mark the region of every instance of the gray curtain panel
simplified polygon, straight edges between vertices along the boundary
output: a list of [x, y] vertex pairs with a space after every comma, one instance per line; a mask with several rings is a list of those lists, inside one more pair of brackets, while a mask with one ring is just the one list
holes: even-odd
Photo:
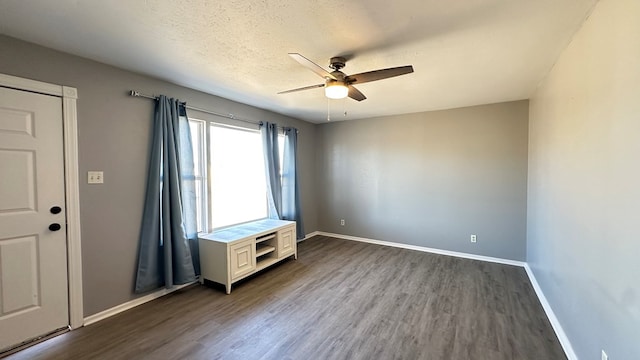
[[193, 155], [189, 128], [184, 103], [160, 95], [156, 103], [146, 194], [141, 231], [135, 292], [140, 293], [156, 289], [163, 286], [169, 288], [175, 285], [195, 281], [199, 270], [197, 241]]
[[268, 216], [272, 219], [282, 219], [282, 189], [280, 175], [278, 137], [278, 129], [276, 124], [265, 122], [261, 122], [260, 127], [262, 139], [265, 167], [265, 171], [267, 187], [268, 209]]
[[302, 221], [299, 191], [299, 180], [297, 168], [297, 129], [288, 127], [284, 127], [285, 138], [283, 159], [282, 190], [282, 213], [283, 219], [296, 221], [297, 239], [303, 239], [305, 235]]

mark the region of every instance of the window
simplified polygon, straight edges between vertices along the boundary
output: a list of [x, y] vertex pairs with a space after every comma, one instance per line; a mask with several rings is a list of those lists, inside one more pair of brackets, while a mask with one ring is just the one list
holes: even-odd
[[283, 174], [284, 154], [284, 142], [285, 138], [284, 134], [279, 134], [278, 139], [278, 141], [279, 159], [278, 159], [280, 166], [279, 171], [280, 169], [280, 177], [281, 183], [283, 180]]
[[[205, 121], [189, 119], [194, 152], [194, 160], [196, 179], [196, 195], [198, 226], [198, 232], [206, 232], [216, 229], [268, 217], [264, 161], [260, 131], [211, 123], [207, 126]], [[280, 135], [278, 141], [280, 153], [280, 163], [282, 164], [284, 141], [284, 135]]]
[[211, 228], [218, 228], [267, 217], [266, 188], [262, 144], [260, 133], [256, 131], [225, 127], [212, 124], [210, 128], [211, 188]]

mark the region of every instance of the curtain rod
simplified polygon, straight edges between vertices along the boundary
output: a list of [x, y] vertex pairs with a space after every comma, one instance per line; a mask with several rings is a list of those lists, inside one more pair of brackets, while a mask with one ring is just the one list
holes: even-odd
[[[224, 114], [201, 108], [190, 106], [185, 103], [183, 103], [187, 109], [198, 111], [209, 114], [230, 119], [256, 125], [261, 125], [262, 121], [254, 121], [243, 119], [237, 117], [233, 114]], [[137, 97], [141, 97], [156, 100], [159, 98], [154, 95], [150, 95], [144, 94], [134, 90], [131, 90], [129, 93], [130, 96]]]

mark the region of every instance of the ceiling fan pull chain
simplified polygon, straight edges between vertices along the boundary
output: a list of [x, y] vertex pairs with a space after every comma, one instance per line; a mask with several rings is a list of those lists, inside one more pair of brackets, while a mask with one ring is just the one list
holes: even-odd
[[327, 100], [327, 121], [331, 121], [330, 116], [330, 101], [331, 101], [328, 97]]
[[347, 115], [347, 104], [346, 99], [348, 98], [344, 98], [342, 101], [343, 107], [343, 115], [346, 119]]

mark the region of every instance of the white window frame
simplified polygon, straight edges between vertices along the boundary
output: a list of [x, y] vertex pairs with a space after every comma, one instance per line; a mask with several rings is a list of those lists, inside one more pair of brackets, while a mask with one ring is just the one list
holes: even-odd
[[[198, 123], [198, 126], [205, 126], [201, 136], [205, 137], [200, 139], [200, 144], [205, 147], [194, 152], [194, 158], [198, 155], [202, 168], [200, 172], [202, 176], [196, 175], [196, 180], [201, 180], [201, 186], [199, 190], [202, 195], [202, 199], [198, 206], [203, 205], [204, 209], [199, 209], [199, 220], [202, 225], [198, 230], [199, 234], [208, 233], [224, 228], [236, 225], [232, 224], [213, 229], [213, 215], [211, 209], [212, 194], [211, 173], [212, 169], [209, 155], [211, 144], [211, 128], [214, 126], [255, 133], [259, 133], [260, 129], [254, 129], [247, 127], [226, 124], [192, 117], [188, 117], [189, 121], [194, 123]], [[280, 163], [280, 175], [282, 181], [282, 165], [284, 146], [284, 133], [280, 130], [278, 134], [280, 157], [278, 160]], [[268, 209], [267, 199], [265, 193], [265, 205]], [[253, 221], [260, 219], [248, 220]]]
[[[230, 129], [252, 133], [260, 135], [260, 129], [253, 129], [245, 127], [230, 125], [222, 123], [214, 122], [209, 122], [208, 127], [207, 151], [210, 151], [210, 146], [211, 132], [212, 127], [217, 127]], [[212, 211], [209, 211], [211, 208], [211, 202], [213, 200], [213, 196], [209, 196], [208, 210], [209, 216], [208, 220], [210, 225], [209, 232], [211, 232], [222, 229], [230, 227], [247, 222], [259, 220], [267, 218], [267, 217], [248, 220], [238, 223], [230, 224], [215, 228], [213, 226], [213, 216]], [[208, 163], [209, 179], [212, 179], [211, 174], [212, 169], [211, 162]], [[208, 186], [209, 194], [213, 193], [212, 192], [212, 185], [210, 180], [208, 180]], [[265, 207], [268, 212], [268, 206], [267, 202], [266, 193], [265, 194]]]
[[201, 225], [198, 229], [198, 233], [205, 233], [209, 232], [209, 218], [208, 211], [210, 203], [208, 199], [209, 189], [208, 181], [209, 175], [209, 165], [207, 157], [208, 140], [207, 131], [208, 121], [192, 118], [188, 118], [191, 128], [191, 124], [197, 124], [198, 128], [199, 143], [206, 148], [193, 153], [194, 157], [194, 161], [197, 156], [200, 167], [194, 171], [195, 179], [197, 185], [199, 179], [199, 185], [196, 190], [201, 194], [201, 201], [196, 203], [200, 209], [198, 211], [198, 221]]

